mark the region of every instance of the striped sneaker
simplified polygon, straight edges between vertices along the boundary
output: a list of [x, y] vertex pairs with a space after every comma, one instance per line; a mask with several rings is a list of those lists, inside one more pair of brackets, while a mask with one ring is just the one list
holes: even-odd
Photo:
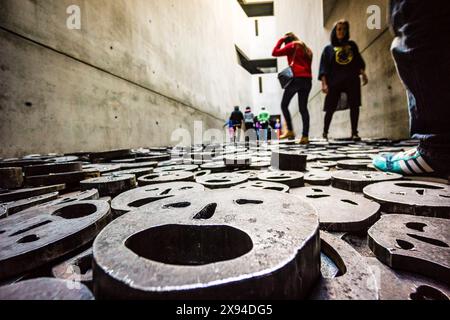
[[427, 162], [419, 152], [416, 148], [408, 151], [395, 154], [387, 154], [376, 157], [373, 161], [374, 166], [379, 170], [386, 172], [396, 173], [404, 175], [418, 175], [431, 174], [435, 172], [431, 166]]

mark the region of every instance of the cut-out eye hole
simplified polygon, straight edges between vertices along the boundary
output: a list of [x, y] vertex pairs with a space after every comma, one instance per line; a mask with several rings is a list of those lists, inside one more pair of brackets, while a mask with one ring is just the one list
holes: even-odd
[[267, 190], [278, 191], [283, 191], [283, 189], [281, 188], [273, 187], [264, 188]]
[[439, 240], [421, 236], [412, 234], [407, 234], [408, 236], [412, 238], [429, 244], [440, 247], [447, 248], [449, 247], [449, 245]]
[[343, 202], [356, 206], [358, 206], [358, 203], [354, 202], [350, 200], [340, 200]]
[[16, 232], [16, 233], [10, 235], [10, 237], [13, 237], [27, 232], [31, 230], [36, 229], [43, 226], [48, 224], [52, 222], [49, 220], [36, 224], [29, 227]]
[[160, 195], [165, 195], [169, 194], [172, 189], [168, 188], [170, 189], [167, 189], [160, 193]]
[[410, 295], [410, 299], [418, 301], [423, 300], [447, 301], [450, 299], [444, 294], [444, 293], [437, 289], [429, 286], [424, 285], [417, 287], [416, 292], [415, 292]]
[[402, 240], [397, 239], [396, 241], [399, 248], [400, 247], [401, 249], [408, 250], [412, 250], [414, 247], [414, 245], [409, 242]]
[[177, 208], [185, 208], [190, 206], [192, 204], [188, 202], [178, 202], [180, 203], [176, 203], [165, 205], [163, 207], [164, 209]]
[[416, 191], [419, 195], [423, 196], [425, 192], [425, 190], [421, 189], [423, 190], [416, 190]]
[[160, 190], [157, 188], [152, 188], [154, 189], [150, 189], [144, 190], [147, 192], [152, 192]]
[[406, 227], [410, 229], [415, 230], [420, 232], [424, 232], [424, 228], [428, 226], [427, 225], [422, 223], [418, 223], [410, 222], [411, 223], [406, 223]]
[[330, 195], [326, 195], [325, 194], [321, 195], [307, 195], [307, 198], [316, 199], [325, 198], [330, 197]]
[[370, 175], [366, 175], [364, 176], [368, 179], [372, 179], [373, 177]]
[[189, 187], [191, 186], [187, 187], [182, 187], [181, 190], [188, 190], [193, 189], [193, 187]]
[[209, 204], [206, 206], [198, 213], [194, 216], [194, 219], [198, 220], [202, 219], [203, 220], [211, 219], [214, 215], [217, 208], [217, 203], [211, 203], [213, 204]]
[[314, 192], [318, 192], [322, 193], [324, 191], [321, 189], [313, 189]]
[[226, 179], [224, 180], [208, 180], [205, 182], [210, 183], [226, 183], [231, 181]]
[[240, 200], [236, 200], [236, 203], [240, 205], [253, 204], [262, 204], [265, 202], [258, 200], [252, 200], [242, 199], [238, 199]]
[[442, 195], [438, 195], [441, 197], [446, 198], [450, 198], [450, 196]]
[[36, 235], [30, 235], [26, 236], [17, 241], [17, 243], [21, 243], [21, 244], [34, 242], [39, 240], [40, 238]]
[[445, 188], [441, 187], [429, 185], [417, 183], [412, 183], [404, 182], [402, 183], [396, 183], [395, 185], [399, 187], [409, 188], [418, 189], [422, 189], [437, 190], [441, 190]]

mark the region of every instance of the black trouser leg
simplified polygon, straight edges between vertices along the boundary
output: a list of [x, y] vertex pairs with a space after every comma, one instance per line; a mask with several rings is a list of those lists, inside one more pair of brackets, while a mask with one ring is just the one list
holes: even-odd
[[335, 111], [326, 111], [324, 125], [324, 134], [328, 134], [329, 133], [329, 129], [333, 118], [334, 112]]
[[352, 134], [353, 135], [358, 135], [358, 127], [360, 112], [360, 108], [358, 107], [352, 107], [350, 111], [351, 120]]
[[305, 137], [309, 137], [310, 121], [310, 115], [308, 109], [308, 102], [310, 90], [301, 90], [298, 95], [299, 103], [299, 108], [303, 123], [303, 136]]
[[289, 111], [289, 105], [292, 99], [296, 93], [298, 91], [292, 90], [294, 89], [292, 85], [285, 89], [283, 96], [281, 107], [287, 126], [287, 127], [289, 131], [293, 131], [293, 128], [291, 115]]

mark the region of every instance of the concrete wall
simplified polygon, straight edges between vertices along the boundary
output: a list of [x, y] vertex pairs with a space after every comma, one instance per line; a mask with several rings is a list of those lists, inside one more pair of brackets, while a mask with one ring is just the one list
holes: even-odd
[[[406, 95], [405, 91], [397, 75], [390, 51], [392, 36], [388, 29], [386, 8], [389, 0], [339, 0], [334, 2], [327, 21], [323, 21], [323, 14], [322, 0], [275, 0], [275, 14], [277, 18], [277, 29], [280, 36], [289, 31], [297, 33], [311, 48], [315, 54], [313, 66], [314, 85], [311, 93], [309, 108], [311, 115], [311, 137], [321, 137], [323, 129], [323, 106], [324, 96], [321, 92], [320, 82], [317, 80], [320, 58], [323, 48], [329, 43], [330, 33], [335, 21], [345, 18], [351, 22], [351, 38], [357, 43], [367, 64], [367, 72], [370, 82], [363, 90], [363, 107], [361, 111], [360, 128], [360, 135], [367, 138], [405, 138], [409, 136], [409, 129]], [[330, 132], [330, 137], [341, 138], [349, 137], [351, 133], [349, 115], [348, 111], [336, 113]], [[366, 9], [371, 5], [378, 5], [382, 10], [382, 25], [380, 30], [369, 30], [367, 26], [367, 20], [369, 16]], [[297, 101], [293, 101], [291, 107], [297, 132], [301, 132]], [[279, 59], [279, 69], [287, 66], [286, 59]]]
[[[222, 0], [113, 0], [1, 0], [0, 27], [0, 157], [18, 156], [31, 153], [88, 151], [170, 144], [171, 132], [180, 127], [192, 131], [194, 120], [203, 121], [205, 128], [221, 128], [232, 107], [237, 104], [245, 105], [252, 100], [252, 77], [237, 64], [234, 44], [246, 50], [251, 50], [249, 41], [253, 25], [236, 1]], [[74, 4], [81, 8], [81, 30], [70, 30], [66, 27], [67, 7]]]

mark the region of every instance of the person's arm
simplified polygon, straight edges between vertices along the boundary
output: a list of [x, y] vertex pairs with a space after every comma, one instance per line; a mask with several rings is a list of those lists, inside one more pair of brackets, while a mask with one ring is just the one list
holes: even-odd
[[322, 92], [326, 94], [328, 94], [329, 90], [328, 85], [328, 79], [327, 77], [330, 71], [329, 60], [329, 58], [327, 54], [327, 48], [325, 48], [323, 52], [321, 57], [319, 75], [319, 79], [322, 83]]
[[275, 57], [287, 56], [291, 54], [292, 54], [293, 48], [294, 48], [294, 44], [292, 43], [290, 43], [286, 45], [282, 48], [282, 46], [285, 40], [285, 37], [284, 37], [280, 39], [276, 45], [272, 53], [272, 56]]
[[363, 86], [367, 85], [369, 81], [368, 78], [368, 77], [365, 71], [366, 67], [366, 64], [359, 50], [359, 48], [355, 42], [351, 42], [354, 46], [355, 56], [355, 60], [358, 65], [358, 69], [359, 69], [362, 80]]

